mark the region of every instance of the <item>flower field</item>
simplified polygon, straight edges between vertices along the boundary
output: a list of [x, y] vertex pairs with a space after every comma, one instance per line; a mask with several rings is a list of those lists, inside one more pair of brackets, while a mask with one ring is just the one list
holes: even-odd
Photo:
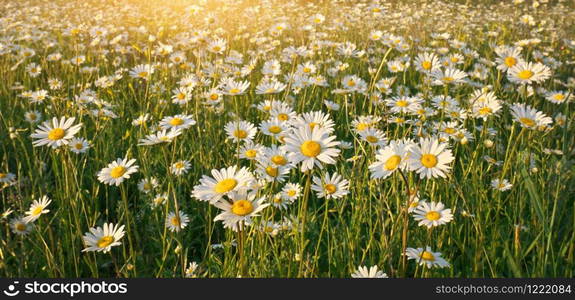
[[540, 277], [573, 277], [575, 268], [575, 24], [575, 5], [572, 1], [532, 0], [478, 1], [303, 1], [273, 0], [255, 1], [153, 0], [105, 1], [24, 0], [0, 2], [0, 276], [5, 277]]

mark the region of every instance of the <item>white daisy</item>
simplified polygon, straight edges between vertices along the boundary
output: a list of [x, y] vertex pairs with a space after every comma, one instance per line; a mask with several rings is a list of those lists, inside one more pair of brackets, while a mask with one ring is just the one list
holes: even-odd
[[270, 205], [266, 203], [264, 197], [255, 200], [255, 193], [248, 194], [246, 193], [233, 193], [228, 195], [231, 201], [221, 200], [212, 204], [224, 211], [214, 218], [214, 221], [222, 221], [224, 225], [224, 228], [229, 228], [235, 231], [242, 230], [245, 224], [250, 222], [252, 217], [256, 216], [266, 207]]
[[413, 218], [417, 221], [419, 221], [418, 226], [426, 226], [429, 228], [441, 225], [450, 222], [453, 218], [453, 216], [450, 209], [445, 209], [443, 204], [440, 202], [429, 202], [421, 201], [418, 206], [415, 210]]
[[410, 169], [416, 171], [420, 176], [420, 178], [425, 178], [446, 177], [446, 172], [451, 168], [448, 164], [454, 160], [451, 150], [446, 147], [449, 146], [445, 143], [440, 143], [439, 140], [431, 138], [421, 139], [419, 143], [410, 148], [408, 162]]
[[431, 248], [428, 245], [425, 249], [421, 248], [407, 248], [405, 253], [411, 261], [412, 259], [417, 261], [419, 265], [424, 265], [428, 268], [437, 267], [450, 267], [450, 264], [446, 260], [442, 258], [440, 252], [432, 252]]
[[139, 167], [135, 165], [136, 159], [128, 160], [128, 157], [123, 159], [119, 158], [111, 163], [107, 167], [102, 169], [98, 174], [98, 180], [104, 184], [113, 185], [119, 186], [124, 180], [130, 178], [130, 175], [137, 172]]
[[293, 131], [290, 135], [286, 136], [285, 140], [286, 144], [286, 150], [290, 152], [289, 157], [290, 161], [295, 164], [301, 163], [301, 171], [303, 172], [313, 169], [314, 165], [315, 165], [322, 169], [322, 163], [331, 164], [335, 164], [335, 160], [341, 151], [340, 149], [334, 148], [340, 144], [338, 141], [334, 141], [337, 136], [332, 136], [324, 129], [315, 127], [312, 131], [309, 126], [305, 126]]
[[113, 246], [122, 245], [119, 241], [124, 235], [124, 225], [120, 226], [109, 223], [105, 223], [103, 227], [90, 228], [90, 232], [85, 233], [83, 238], [84, 242], [87, 247], [81, 252], [94, 251], [106, 253], [110, 251]]
[[33, 142], [34, 147], [39, 146], [47, 145], [53, 148], [57, 148], [63, 145], [67, 145], [70, 139], [72, 139], [76, 133], [80, 131], [82, 124], [72, 125], [75, 120], [75, 117], [69, 118], [63, 117], [59, 120], [54, 117], [50, 123], [50, 121], [46, 121], [36, 129], [35, 133], [30, 136], [35, 139], [38, 139]]
[[191, 196], [201, 201], [208, 201], [213, 204], [219, 200], [225, 195], [235, 192], [245, 191], [249, 189], [255, 179], [250, 171], [244, 167], [237, 171], [237, 166], [231, 166], [227, 168], [223, 168], [219, 170], [213, 169], [211, 173], [213, 177], [203, 175], [200, 180], [200, 184], [195, 186]]
[[313, 183], [311, 189], [316, 192], [318, 198], [335, 199], [341, 198], [349, 193], [349, 181], [337, 173], [333, 173], [330, 177], [329, 173], [327, 173], [321, 177], [313, 176]]
[[44, 196], [39, 199], [34, 201], [27, 212], [25, 213], [27, 216], [23, 218], [23, 221], [27, 223], [31, 223], [35, 221], [43, 214], [45, 214], [51, 211], [45, 208], [51, 203], [51, 200], [46, 196]]
[[378, 267], [379, 266], [375, 265], [369, 268], [365, 266], [359, 266], [357, 270], [353, 273], [351, 275], [352, 278], [388, 278], [387, 274], [380, 270], [378, 270]]
[[166, 218], [166, 219], [165, 223], [169, 230], [173, 232], [178, 232], [185, 228], [187, 225], [189, 221], [189, 217], [184, 213], [180, 210], [176, 216], [176, 212], [170, 212]]

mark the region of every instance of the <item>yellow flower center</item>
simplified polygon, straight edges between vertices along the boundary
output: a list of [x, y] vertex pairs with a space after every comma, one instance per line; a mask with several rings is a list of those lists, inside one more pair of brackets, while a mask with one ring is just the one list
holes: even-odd
[[181, 93], [178, 93], [177, 96], [178, 99], [181, 100], [185, 99], [185, 94]]
[[236, 88], [233, 88], [229, 90], [229, 93], [232, 94], [236, 94], [240, 92], [240, 90]]
[[173, 226], [177, 227], [181, 227], [181, 221], [179, 217], [180, 216], [174, 216], [170, 221]]
[[184, 124], [184, 123], [183, 119], [177, 117], [173, 117], [175, 118], [172, 118], [169, 122], [170, 125], [174, 126], [178, 126]]
[[288, 196], [293, 197], [295, 196], [297, 192], [294, 190], [289, 190], [287, 193]]
[[453, 128], [448, 127], [444, 129], [444, 132], [448, 134], [453, 134], [457, 131]]
[[7, 174], [5, 173], [0, 173], [0, 179], [3, 179], [7, 177]]
[[369, 124], [365, 123], [359, 123], [356, 125], [356, 129], [359, 131], [362, 131], [368, 128], [369, 128]]
[[257, 154], [257, 151], [252, 149], [245, 151], [245, 156], [249, 158], [255, 158]]
[[445, 82], [449, 82], [447, 83], [454, 81], [454, 78], [453, 77], [445, 76], [447, 77], [443, 77], [443, 81]]
[[232, 206], [232, 213], [233, 213], [239, 216], [244, 216], [250, 214], [254, 210], [253, 206], [251, 202], [247, 200], [239, 200], [235, 202], [234, 202]]
[[285, 157], [281, 155], [276, 155], [272, 157], [271, 160], [274, 164], [280, 165], [284, 165], [287, 164], [287, 161]]
[[347, 83], [348, 86], [352, 87], [356, 85], [355, 81], [353, 80], [349, 80]]
[[175, 168], [178, 169], [182, 169], [184, 167], [184, 163], [180, 162], [178, 162], [175, 164]]
[[97, 245], [100, 248], [105, 248], [112, 244], [114, 241], [114, 237], [112, 236], [104, 236], [98, 240]]
[[65, 135], [65, 130], [60, 128], [55, 128], [51, 130], [50, 130], [48, 134], [48, 139], [54, 141], [62, 139]]
[[239, 129], [234, 131], [234, 135], [236, 138], [243, 139], [247, 137], [248, 135], [246, 131], [244, 130]]
[[79, 150], [83, 149], [83, 144], [81, 143], [76, 143], [74, 146], [75, 149]]
[[431, 221], [436, 221], [440, 219], [441, 215], [436, 211], [430, 211], [426, 213], [426, 219], [430, 220]]
[[565, 98], [566, 97], [562, 94], [557, 94], [553, 96], [553, 99], [557, 101], [563, 101]]
[[311, 72], [311, 68], [307, 67], [304, 67], [303, 70], [304, 73], [308, 73]]
[[326, 184], [325, 183], [324, 188], [327, 194], [332, 194], [336, 192], [337, 190], [337, 186], [333, 184]]
[[312, 129], [313, 130], [318, 124], [314, 122], [310, 122], [309, 125], [311, 130]]
[[123, 176], [126, 172], [127, 170], [125, 167], [121, 166], [117, 166], [111, 170], [110, 175], [113, 178], [119, 178]]
[[210, 97], [211, 100], [214, 101], [218, 99], [219, 97], [219, 95], [217, 94], [211, 94]]
[[279, 113], [281, 114], [278, 114], [277, 119], [278, 117], [278, 120], [282, 121], [286, 121], [290, 118], [289, 117], [288, 115], [284, 113]]
[[369, 136], [367, 136], [366, 139], [369, 143], [376, 143], [380, 140], [375, 136], [371, 135]]
[[41, 214], [43, 210], [43, 207], [42, 206], [38, 206], [33, 210], [32, 210], [31, 214], [32, 216], [36, 216]]
[[401, 161], [401, 157], [398, 155], [392, 155], [385, 163], [385, 169], [389, 171], [393, 170], [397, 168]]
[[268, 175], [272, 177], [277, 177], [278, 173], [278, 169], [274, 167], [270, 166], [267, 166], [265, 170]]
[[422, 165], [426, 167], [427, 168], [432, 168], [436, 166], [437, 164], [437, 158], [435, 155], [431, 154], [424, 154], [423, 156], [422, 154], [421, 161]]
[[489, 107], [483, 107], [478, 111], [480, 115], [486, 115], [491, 113], [492, 111], [493, 110]]
[[421, 259], [428, 261], [434, 261], [435, 259], [434, 255], [431, 253], [427, 251], [423, 251], [421, 254]]
[[521, 71], [517, 74], [518, 78], [522, 79], [523, 80], [527, 80], [531, 78], [534, 74], [532, 71], [528, 70], [524, 70], [522, 71]]
[[269, 131], [274, 134], [278, 134], [282, 131], [281, 127], [276, 125], [273, 125], [269, 127]]
[[534, 127], [536, 124], [536, 122], [532, 119], [524, 117], [522, 118], [520, 118], [519, 121], [523, 124], [528, 127]]
[[19, 223], [15, 225], [16, 230], [22, 232], [26, 230], [26, 225], [23, 223]]
[[138, 74], [139, 77], [146, 77], [148, 76], [148, 72], [144, 71], [140, 72]]
[[308, 157], [314, 157], [318, 156], [321, 152], [321, 145], [317, 142], [309, 140], [310, 141], [306, 141], [301, 145], [300, 149], [303, 155], [307, 156]]
[[422, 68], [426, 70], [430, 70], [432, 67], [432, 63], [429, 61], [423, 61], [421, 65], [422, 65]]
[[513, 67], [517, 62], [517, 60], [513, 57], [506, 57], [504, 60], [505, 65], [508, 67]]
[[237, 180], [236, 180], [232, 178], [227, 178], [229, 179], [225, 179], [217, 183], [214, 189], [217, 193], [226, 193], [232, 190], [236, 187], [238, 183]]
[[400, 100], [396, 102], [396, 105], [399, 107], [406, 107], [408, 106], [408, 102], [404, 100]]

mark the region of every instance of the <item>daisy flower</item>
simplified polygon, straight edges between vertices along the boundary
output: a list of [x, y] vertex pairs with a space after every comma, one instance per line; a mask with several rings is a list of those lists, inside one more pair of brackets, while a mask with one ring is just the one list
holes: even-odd
[[28, 234], [33, 229], [33, 225], [32, 223], [28, 223], [24, 221], [24, 218], [20, 217], [15, 218], [11, 219], [10, 223], [10, 227], [11, 227], [13, 233], [23, 236]]
[[276, 138], [278, 138], [284, 135], [288, 132], [291, 127], [290, 127], [288, 122], [281, 121], [277, 119], [269, 119], [271, 120], [264, 121], [260, 124], [260, 128], [261, 132], [265, 135], [272, 136]]
[[247, 191], [255, 179], [252, 174], [247, 168], [243, 167], [239, 170], [237, 170], [237, 166], [231, 166], [229, 167], [218, 170], [214, 169], [211, 171], [212, 177], [204, 175], [201, 177], [199, 185], [194, 186], [192, 196], [193, 197], [201, 201], [208, 201], [213, 204], [219, 200], [224, 196], [234, 192]]
[[281, 193], [281, 197], [285, 200], [291, 202], [293, 202], [299, 198], [301, 194], [302, 188], [299, 183], [287, 183], [282, 189]]
[[432, 72], [440, 68], [441, 67], [440, 62], [438, 58], [434, 53], [430, 53], [426, 52], [427, 53], [422, 53], [418, 54], [415, 60], [415, 66], [417, 70], [421, 72], [428, 73]]
[[425, 249], [421, 248], [407, 248], [405, 255], [407, 255], [409, 260], [416, 260], [419, 265], [424, 265], [428, 268], [437, 267], [450, 267], [450, 264], [446, 260], [442, 258], [440, 252], [433, 252], [428, 245]]
[[513, 185], [506, 179], [501, 180], [499, 179], [494, 179], [491, 181], [491, 185], [493, 189], [500, 191], [506, 191], [511, 189]]
[[560, 104], [565, 103], [570, 100], [571, 96], [571, 94], [567, 92], [557, 91], [550, 91], [552, 92], [547, 92], [545, 95], [545, 99], [552, 103], [556, 104]]
[[414, 220], [419, 221], [418, 226], [426, 226], [429, 228], [445, 224], [449, 222], [453, 219], [453, 216], [450, 209], [445, 209], [443, 204], [440, 202], [429, 202], [421, 201], [421, 202], [414, 212]]
[[29, 111], [24, 114], [26, 121], [32, 124], [39, 122], [41, 120], [42, 116], [41, 112], [37, 111]]
[[225, 125], [224, 129], [230, 139], [231, 139], [235, 142], [245, 141], [249, 141], [253, 139], [257, 132], [257, 128], [251, 123], [247, 121], [230, 121]]
[[250, 84], [249, 81], [236, 81], [232, 79], [229, 79], [225, 81], [221, 87], [221, 91], [222, 90], [224, 94], [231, 96], [240, 95], [244, 94]]
[[241, 146], [239, 150], [238, 157], [243, 159], [254, 160], [258, 159], [262, 154], [262, 152], [264, 148], [264, 146], [255, 143], [249, 140]]
[[409, 154], [408, 162], [410, 169], [416, 171], [420, 176], [420, 178], [427, 178], [446, 177], [446, 172], [451, 168], [448, 164], [454, 160], [451, 150], [446, 147], [449, 146], [445, 143], [440, 143], [439, 140], [431, 138], [425, 138], [420, 140], [419, 144], [416, 144], [410, 149]]
[[154, 72], [154, 68], [152, 65], [146, 64], [141, 64], [136, 66], [130, 70], [129, 75], [133, 78], [141, 78], [139, 79], [149, 80]]
[[322, 169], [322, 163], [330, 164], [334, 164], [337, 157], [341, 150], [333, 147], [337, 147], [340, 143], [338, 141], [334, 141], [336, 136], [329, 135], [326, 129], [318, 128], [311, 130], [309, 126], [305, 126], [293, 131], [290, 135], [286, 136], [285, 140], [286, 144], [286, 149], [289, 153], [289, 158], [292, 163], [297, 164], [301, 162], [301, 171], [304, 172], [313, 169], [314, 165]]
[[315, 111], [311, 112], [305, 112], [295, 118], [293, 122], [293, 125], [298, 128], [304, 126], [309, 126], [312, 130], [315, 126], [326, 129], [326, 131], [330, 133], [334, 131], [334, 126], [335, 126], [334, 122], [330, 119], [330, 115], [326, 113], [319, 111]]
[[180, 161], [173, 163], [170, 167], [170, 173], [176, 176], [179, 176], [186, 173], [190, 169], [191, 165], [189, 161], [185, 160], [180, 160]]
[[285, 146], [278, 147], [277, 145], [273, 145], [270, 147], [263, 147], [261, 151], [261, 155], [259, 156], [258, 161], [263, 164], [272, 164], [278, 166], [292, 167], [289, 161], [288, 154]]
[[222, 221], [224, 225], [224, 228], [229, 228], [235, 231], [242, 230], [245, 224], [251, 222], [251, 218], [258, 215], [265, 207], [270, 206], [265, 201], [265, 197], [255, 199], [255, 193], [248, 194], [243, 192], [241, 193], [233, 193], [229, 195], [230, 201], [221, 200], [212, 204], [223, 211], [214, 218], [214, 221]]
[[160, 194], [156, 194], [152, 199], [151, 204], [152, 208], [155, 208], [160, 206], [167, 202], [168, 198], [168, 194], [166, 193], [158, 193]]
[[87, 152], [90, 147], [89, 143], [86, 139], [82, 138], [73, 138], [69, 141], [68, 145], [69, 149], [74, 153], [79, 154]]
[[14, 182], [16, 178], [16, 175], [12, 173], [6, 173], [0, 172], [0, 183], [2, 183], [9, 184]]
[[39, 200], [35, 200], [32, 204], [27, 212], [24, 214], [28, 215], [22, 219], [23, 221], [27, 223], [31, 223], [35, 221], [43, 214], [45, 214], [51, 211], [45, 208], [51, 203], [51, 200], [46, 196], [42, 196]]
[[372, 163], [369, 167], [371, 174], [371, 179], [377, 179], [381, 178], [385, 179], [398, 169], [404, 169], [408, 167], [407, 160], [407, 156], [409, 152], [411, 145], [403, 142], [404, 141], [398, 141], [392, 140], [389, 144], [382, 149], [379, 150], [376, 156], [376, 162]]
[[138, 146], [149, 146], [164, 143], [169, 143], [173, 141], [177, 136], [181, 135], [182, 131], [180, 128], [176, 129], [165, 129], [155, 132], [157, 133], [150, 134], [143, 138], [138, 140]]
[[67, 145], [70, 139], [72, 139], [76, 133], [80, 131], [82, 124], [73, 125], [75, 119], [74, 117], [70, 118], [62, 117], [59, 121], [55, 116], [50, 123], [50, 121], [46, 121], [36, 129], [35, 133], [30, 136], [35, 139], [38, 139], [33, 142], [34, 147], [39, 146], [47, 145], [55, 149], [63, 145]]
[[180, 210], [177, 215], [175, 212], [173, 212], [169, 213], [166, 219], [165, 223], [169, 230], [173, 232], [178, 232], [185, 228], [187, 225], [189, 221], [189, 217], [184, 213]]
[[519, 122], [522, 127], [529, 129], [535, 129], [547, 126], [552, 123], [552, 119], [541, 112], [535, 109], [528, 105], [521, 103], [516, 103], [511, 105], [511, 114], [516, 122]]
[[494, 50], [498, 56], [495, 61], [497, 65], [497, 69], [502, 71], [506, 71], [510, 68], [514, 67], [518, 62], [523, 60], [521, 56], [522, 47], [499, 47]]
[[159, 126], [163, 129], [175, 129], [173, 130], [182, 129], [186, 129], [190, 127], [191, 126], [196, 124], [196, 121], [191, 117], [193, 116], [189, 115], [177, 114], [179, 115], [164, 117], [160, 122]]
[[119, 158], [111, 163], [107, 167], [102, 169], [98, 174], [98, 180], [104, 184], [113, 185], [119, 186], [124, 180], [130, 178], [130, 175], [138, 171], [139, 166], [135, 165], [136, 159], [129, 160], [126, 158], [123, 159]]
[[276, 165], [270, 162], [258, 162], [256, 171], [259, 176], [257, 177], [264, 180], [267, 182], [273, 182], [275, 181], [282, 182], [285, 180], [285, 176], [289, 174], [290, 168], [289, 166]]
[[142, 179], [138, 184], [138, 190], [146, 194], [152, 191], [159, 186], [158, 180], [156, 178], [152, 177], [151, 178], [147, 179], [149, 178]]
[[360, 132], [361, 139], [364, 141], [368, 142], [370, 145], [375, 146], [382, 147], [386, 145], [387, 144], [387, 140], [384, 132], [378, 129], [374, 128], [370, 128]]
[[197, 276], [196, 272], [198, 269], [198, 264], [195, 262], [190, 262], [188, 266], [185, 271], [185, 277], [188, 278], [196, 278]]
[[359, 266], [357, 270], [353, 273], [351, 275], [352, 278], [388, 278], [388, 275], [379, 269], [378, 271], [378, 267], [379, 266], [375, 265], [369, 268], [365, 266]]
[[530, 62], [520, 61], [514, 66], [508, 69], [507, 73], [507, 77], [510, 82], [518, 84], [525, 84], [538, 83], [542, 82], [551, 77], [551, 73], [550, 68], [540, 63], [534, 63]]
[[122, 245], [119, 241], [124, 235], [124, 225], [120, 226], [109, 223], [105, 223], [103, 227], [89, 228], [90, 232], [85, 233], [83, 238], [84, 242], [87, 247], [81, 252], [94, 251], [106, 253], [110, 251], [113, 246]]
[[313, 183], [311, 189], [316, 192], [318, 198], [335, 199], [341, 198], [349, 193], [349, 181], [345, 179], [337, 173], [334, 173], [330, 176], [327, 172], [323, 177], [313, 176]]
[[463, 83], [465, 78], [468, 77], [466, 73], [460, 70], [452, 68], [448, 68], [444, 70], [440, 69], [432, 72], [431, 76], [433, 79], [432, 85], [443, 85], [456, 84]]

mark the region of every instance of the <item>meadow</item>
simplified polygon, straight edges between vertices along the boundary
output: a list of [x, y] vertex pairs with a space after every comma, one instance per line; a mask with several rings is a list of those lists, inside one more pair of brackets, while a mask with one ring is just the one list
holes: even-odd
[[299, 1], [277, 0], [251, 1], [117, 1], [26, 0], [0, 2], [0, 277], [551, 277], [573, 277], [575, 268], [575, 131], [573, 102], [575, 86], [575, 8], [572, 1], [530, 0], [480, 1]]

